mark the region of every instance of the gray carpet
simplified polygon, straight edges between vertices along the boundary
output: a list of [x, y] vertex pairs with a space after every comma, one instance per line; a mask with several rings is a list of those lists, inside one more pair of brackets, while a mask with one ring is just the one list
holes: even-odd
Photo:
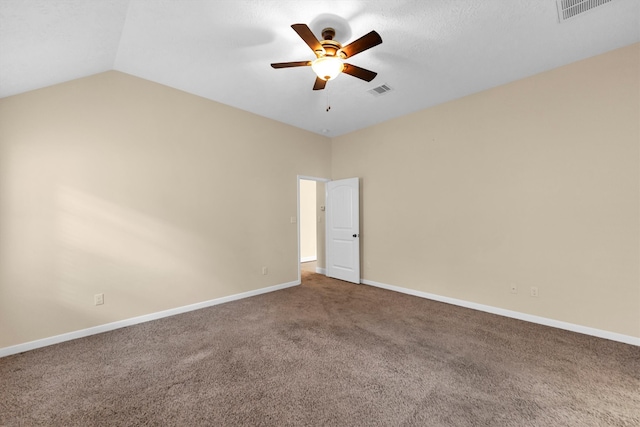
[[341, 282], [305, 272], [300, 286], [52, 346], [0, 359], [0, 426], [136, 426], [233, 426], [237, 425], [280, 426], [640, 426], [640, 348], [448, 305], [371, 287]]

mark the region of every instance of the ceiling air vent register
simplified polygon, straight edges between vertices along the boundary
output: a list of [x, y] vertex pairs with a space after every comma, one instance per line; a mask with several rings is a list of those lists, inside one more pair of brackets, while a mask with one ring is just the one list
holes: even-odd
[[386, 84], [382, 85], [374, 88], [368, 91], [370, 93], [375, 96], [380, 96], [392, 90], [392, 88]]
[[575, 17], [591, 10], [595, 8], [611, 2], [613, 0], [556, 0], [559, 20], [560, 23]]

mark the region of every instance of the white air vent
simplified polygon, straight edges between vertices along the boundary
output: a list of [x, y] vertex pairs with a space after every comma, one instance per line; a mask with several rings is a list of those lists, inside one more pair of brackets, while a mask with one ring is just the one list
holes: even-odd
[[613, 0], [556, 0], [557, 4], [558, 15], [560, 23], [577, 16], [597, 7], [611, 2]]
[[368, 91], [370, 93], [375, 96], [379, 96], [384, 94], [392, 90], [392, 88], [386, 84], [382, 84], [384, 85], [379, 86]]

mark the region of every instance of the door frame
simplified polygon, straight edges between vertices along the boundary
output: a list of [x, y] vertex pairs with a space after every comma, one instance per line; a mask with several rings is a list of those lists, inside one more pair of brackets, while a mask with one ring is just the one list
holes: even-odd
[[[301, 282], [301, 268], [300, 264], [301, 250], [301, 244], [300, 237], [301, 237], [300, 228], [300, 180], [305, 180], [312, 181], [321, 182], [326, 184], [332, 180], [328, 178], [314, 177], [313, 176], [297, 175], [296, 184], [297, 182], [297, 222], [297, 260], [296, 258], [298, 275], [297, 279], [299, 285]], [[325, 184], [325, 200], [326, 200], [327, 191], [327, 187]], [[326, 228], [326, 220], [324, 223]]]

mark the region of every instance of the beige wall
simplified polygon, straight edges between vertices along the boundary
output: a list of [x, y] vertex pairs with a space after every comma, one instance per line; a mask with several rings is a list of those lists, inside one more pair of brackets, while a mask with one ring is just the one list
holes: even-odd
[[[328, 139], [169, 88], [113, 71], [0, 100], [0, 348], [188, 304], [297, 280], [297, 233], [289, 218], [296, 215], [296, 176], [362, 177], [362, 272], [365, 279], [550, 318], [640, 338], [640, 173], [639, 49], [638, 44], [334, 139]], [[324, 267], [324, 212], [319, 211], [318, 267]], [[105, 292], [105, 306], [93, 306], [93, 294]], [[317, 183], [318, 210], [324, 203], [324, 184]], [[539, 298], [528, 297], [529, 286], [539, 286]], [[512, 284], [519, 286], [518, 295], [508, 292]], [[268, 266], [269, 275], [261, 275], [261, 266]]]
[[[627, 47], [334, 139], [332, 143], [332, 178], [362, 177], [362, 275], [365, 279], [544, 317], [640, 338], [639, 167], [640, 127], [639, 44]], [[539, 287], [539, 298], [528, 296], [531, 285]], [[511, 284], [518, 285], [518, 294], [510, 294]]]
[[302, 260], [316, 258], [317, 246], [317, 240], [316, 195], [316, 182], [308, 180], [300, 180], [300, 252]]
[[[297, 226], [289, 220], [297, 211], [297, 175], [330, 176], [330, 139], [118, 72], [109, 72], [0, 100], [0, 348], [180, 306], [297, 280]], [[93, 295], [105, 293], [105, 305], [93, 306]], [[263, 265], [268, 267], [269, 275], [261, 275]]]

